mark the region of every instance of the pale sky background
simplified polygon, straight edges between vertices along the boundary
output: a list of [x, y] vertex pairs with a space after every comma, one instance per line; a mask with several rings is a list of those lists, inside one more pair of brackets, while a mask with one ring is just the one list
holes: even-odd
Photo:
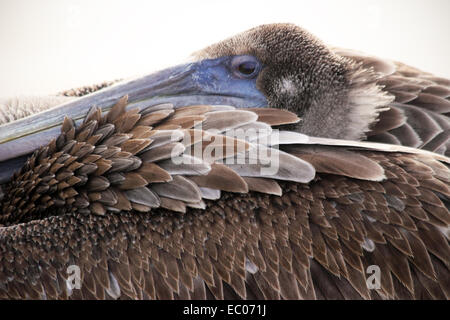
[[102, 0], [0, 0], [0, 97], [21, 94], [48, 94], [75, 87], [142, 74], [183, 61], [190, 53], [229, 36], [260, 24], [276, 22], [293, 22], [307, 29], [327, 43], [402, 61], [438, 75], [450, 78], [450, 0], [342, 0], [288, 1], [280, 0], [262, 1], [224, 0], [146, 1], [128, 0], [124, 1]]

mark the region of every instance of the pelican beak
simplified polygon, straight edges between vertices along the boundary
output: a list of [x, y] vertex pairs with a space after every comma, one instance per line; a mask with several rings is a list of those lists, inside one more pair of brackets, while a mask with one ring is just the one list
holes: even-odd
[[60, 133], [60, 127], [65, 117], [71, 118], [77, 123], [81, 122], [91, 107], [96, 106], [107, 112], [121, 97], [128, 95], [128, 108], [144, 108], [163, 103], [170, 103], [177, 107], [197, 104], [230, 105], [238, 107], [263, 107], [267, 105], [266, 97], [256, 88], [256, 80], [238, 79], [231, 77], [229, 71], [229, 57], [223, 57], [179, 65], [138, 78], [119, 83], [99, 91], [31, 116], [0, 126], [0, 183], [7, 181], [17, 169], [21, 167], [30, 153], [42, 146], [47, 144]]

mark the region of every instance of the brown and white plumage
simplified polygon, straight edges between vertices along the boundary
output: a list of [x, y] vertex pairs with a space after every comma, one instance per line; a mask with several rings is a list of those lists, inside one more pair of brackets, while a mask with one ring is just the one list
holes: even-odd
[[388, 61], [347, 50], [335, 49], [336, 53], [361, 63], [363, 67], [372, 68], [379, 74], [380, 78], [377, 83], [387, 92], [395, 98], [389, 105], [389, 110], [380, 113], [378, 120], [371, 128], [368, 134], [368, 140], [392, 144], [404, 145], [428, 150], [443, 154], [449, 155], [450, 141], [450, 122], [449, 118], [450, 110], [450, 83], [448, 79], [440, 78], [401, 63]]
[[[448, 299], [450, 295], [449, 268], [449, 236], [450, 160], [445, 156], [418, 149], [426, 144], [437, 146], [431, 150], [446, 152], [440, 136], [448, 119], [444, 101], [427, 108], [428, 93], [447, 99], [444, 81], [427, 75], [415, 74], [409, 68], [377, 59], [341, 52], [345, 56], [375, 68], [361, 73], [374, 76], [355, 88], [367, 88], [363, 98], [375, 97], [376, 109], [391, 106], [389, 111], [380, 111], [379, 121], [365, 133], [369, 140], [394, 143], [390, 145], [336, 139], [325, 132], [323, 138], [283, 131], [269, 144], [258, 133], [242, 139], [232, 134], [232, 128], [298, 128], [299, 114], [272, 108], [238, 109], [232, 107], [201, 105], [175, 109], [169, 104], [139, 109], [126, 108], [126, 98], [121, 99], [106, 115], [94, 106], [78, 128], [69, 118], [64, 121], [61, 135], [48, 145], [37, 150], [11, 182], [4, 186], [0, 211], [0, 298], [67, 299], [232, 299]], [[196, 144], [204, 150], [211, 146], [232, 150], [268, 149], [280, 156], [280, 170], [274, 175], [263, 175], [263, 162], [240, 165], [228, 163], [216, 154], [179, 165], [168, 159], [189, 157]], [[80, 266], [82, 280], [81, 289], [69, 289], [66, 282], [69, 265]], [[367, 266], [378, 265], [381, 271], [381, 289], [367, 289]], [[411, 109], [426, 119], [431, 118], [441, 127], [429, 127], [408, 114]], [[378, 85], [396, 96], [396, 103]], [[193, 125], [203, 122], [202, 131]], [[412, 145], [414, 149], [394, 144]]]
[[[158, 127], [190, 133], [193, 115], [205, 122], [215, 114], [214, 107], [202, 106], [171, 110], [170, 106], [126, 111], [124, 99], [102, 118], [98, 109], [92, 109], [84, 123], [77, 130], [68, 118], [62, 126], [62, 135], [52, 143], [36, 152], [6, 190], [2, 203], [0, 238], [0, 295], [4, 298], [128, 298], [259, 298], [309, 299], [314, 298], [448, 298], [450, 288], [448, 282], [449, 251], [448, 240], [441, 230], [448, 228], [450, 217], [445, 204], [450, 197], [448, 159], [428, 153], [388, 152], [362, 148], [300, 143], [280, 146], [290, 155], [281, 165], [287, 168], [278, 179], [245, 176], [246, 170], [234, 171], [225, 165], [199, 160], [196, 168], [185, 166], [165, 168], [163, 147], [178, 143], [182, 154], [186, 149], [182, 142], [171, 142], [167, 137], [177, 136], [183, 141], [184, 134], [152, 139]], [[380, 291], [369, 291], [366, 286], [366, 267], [380, 265], [382, 272]], [[74, 264], [81, 268], [82, 289], [68, 290], [65, 280], [67, 267]], [[255, 122], [259, 116], [248, 117], [249, 111], [230, 110], [233, 119]], [[228, 137], [225, 144], [249, 146], [247, 142]], [[220, 199], [208, 200], [207, 192], [221, 190]], [[271, 117], [276, 124], [279, 110], [273, 110]], [[299, 121], [292, 114], [288, 122]], [[149, 149], [154, 141], [159, 143], [154, 149]], [[287, 113], [280, 116], [286, 124]]]

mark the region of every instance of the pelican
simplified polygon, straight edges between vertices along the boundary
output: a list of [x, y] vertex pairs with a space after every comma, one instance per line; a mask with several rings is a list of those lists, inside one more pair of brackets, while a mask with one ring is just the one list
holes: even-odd
[[10, 299], [443, 299], [450, 298], [449, 265], [449, 187], [450, 81], [399, 63], [325, 45], [306, 31], [292, 24], [262, 25], [194, 53], [187, 63], [131, 80], [65, 92], [61, 97], [4, 100], [0, 109], [0, 234], [0, 298]]

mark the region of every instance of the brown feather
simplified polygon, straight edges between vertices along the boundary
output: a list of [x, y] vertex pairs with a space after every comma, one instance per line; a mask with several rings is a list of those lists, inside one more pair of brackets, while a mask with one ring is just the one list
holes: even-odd
[[289, 111], [272, 108], [247, 108], [243, 110], [252, 111], [258, 115], [257, 121], [263, 122], [273, 126], [283, 125], [288, 124], [293, 124], [299, 122], [300, 120], [297, 115]]
[[364, 180], [368, 180], [379, 181], [384, 179], [384, 170], [378, 164], [367, 158], [361, 155], [356, 155], [350, 152], [344, 150], [330, 149], [319, 147], [314, 148], [303, 148], [293, 149], [291, 152], [302, 159], [312, 164], [316, 170], [320, 172], [329, 173], [347, 176]]
[[240, 192], [244, 193], [248, 192], [248, 187], [244, 179], [237, 174], [226, 166], [221, 164], [216, 163], [216, 164], [211, 165], [211, 171], [207, 175], [199, 176], [190, 176], [189, 178], [194, 182], [200, 187], [205, 187], [220, 190], [232, 192]]

